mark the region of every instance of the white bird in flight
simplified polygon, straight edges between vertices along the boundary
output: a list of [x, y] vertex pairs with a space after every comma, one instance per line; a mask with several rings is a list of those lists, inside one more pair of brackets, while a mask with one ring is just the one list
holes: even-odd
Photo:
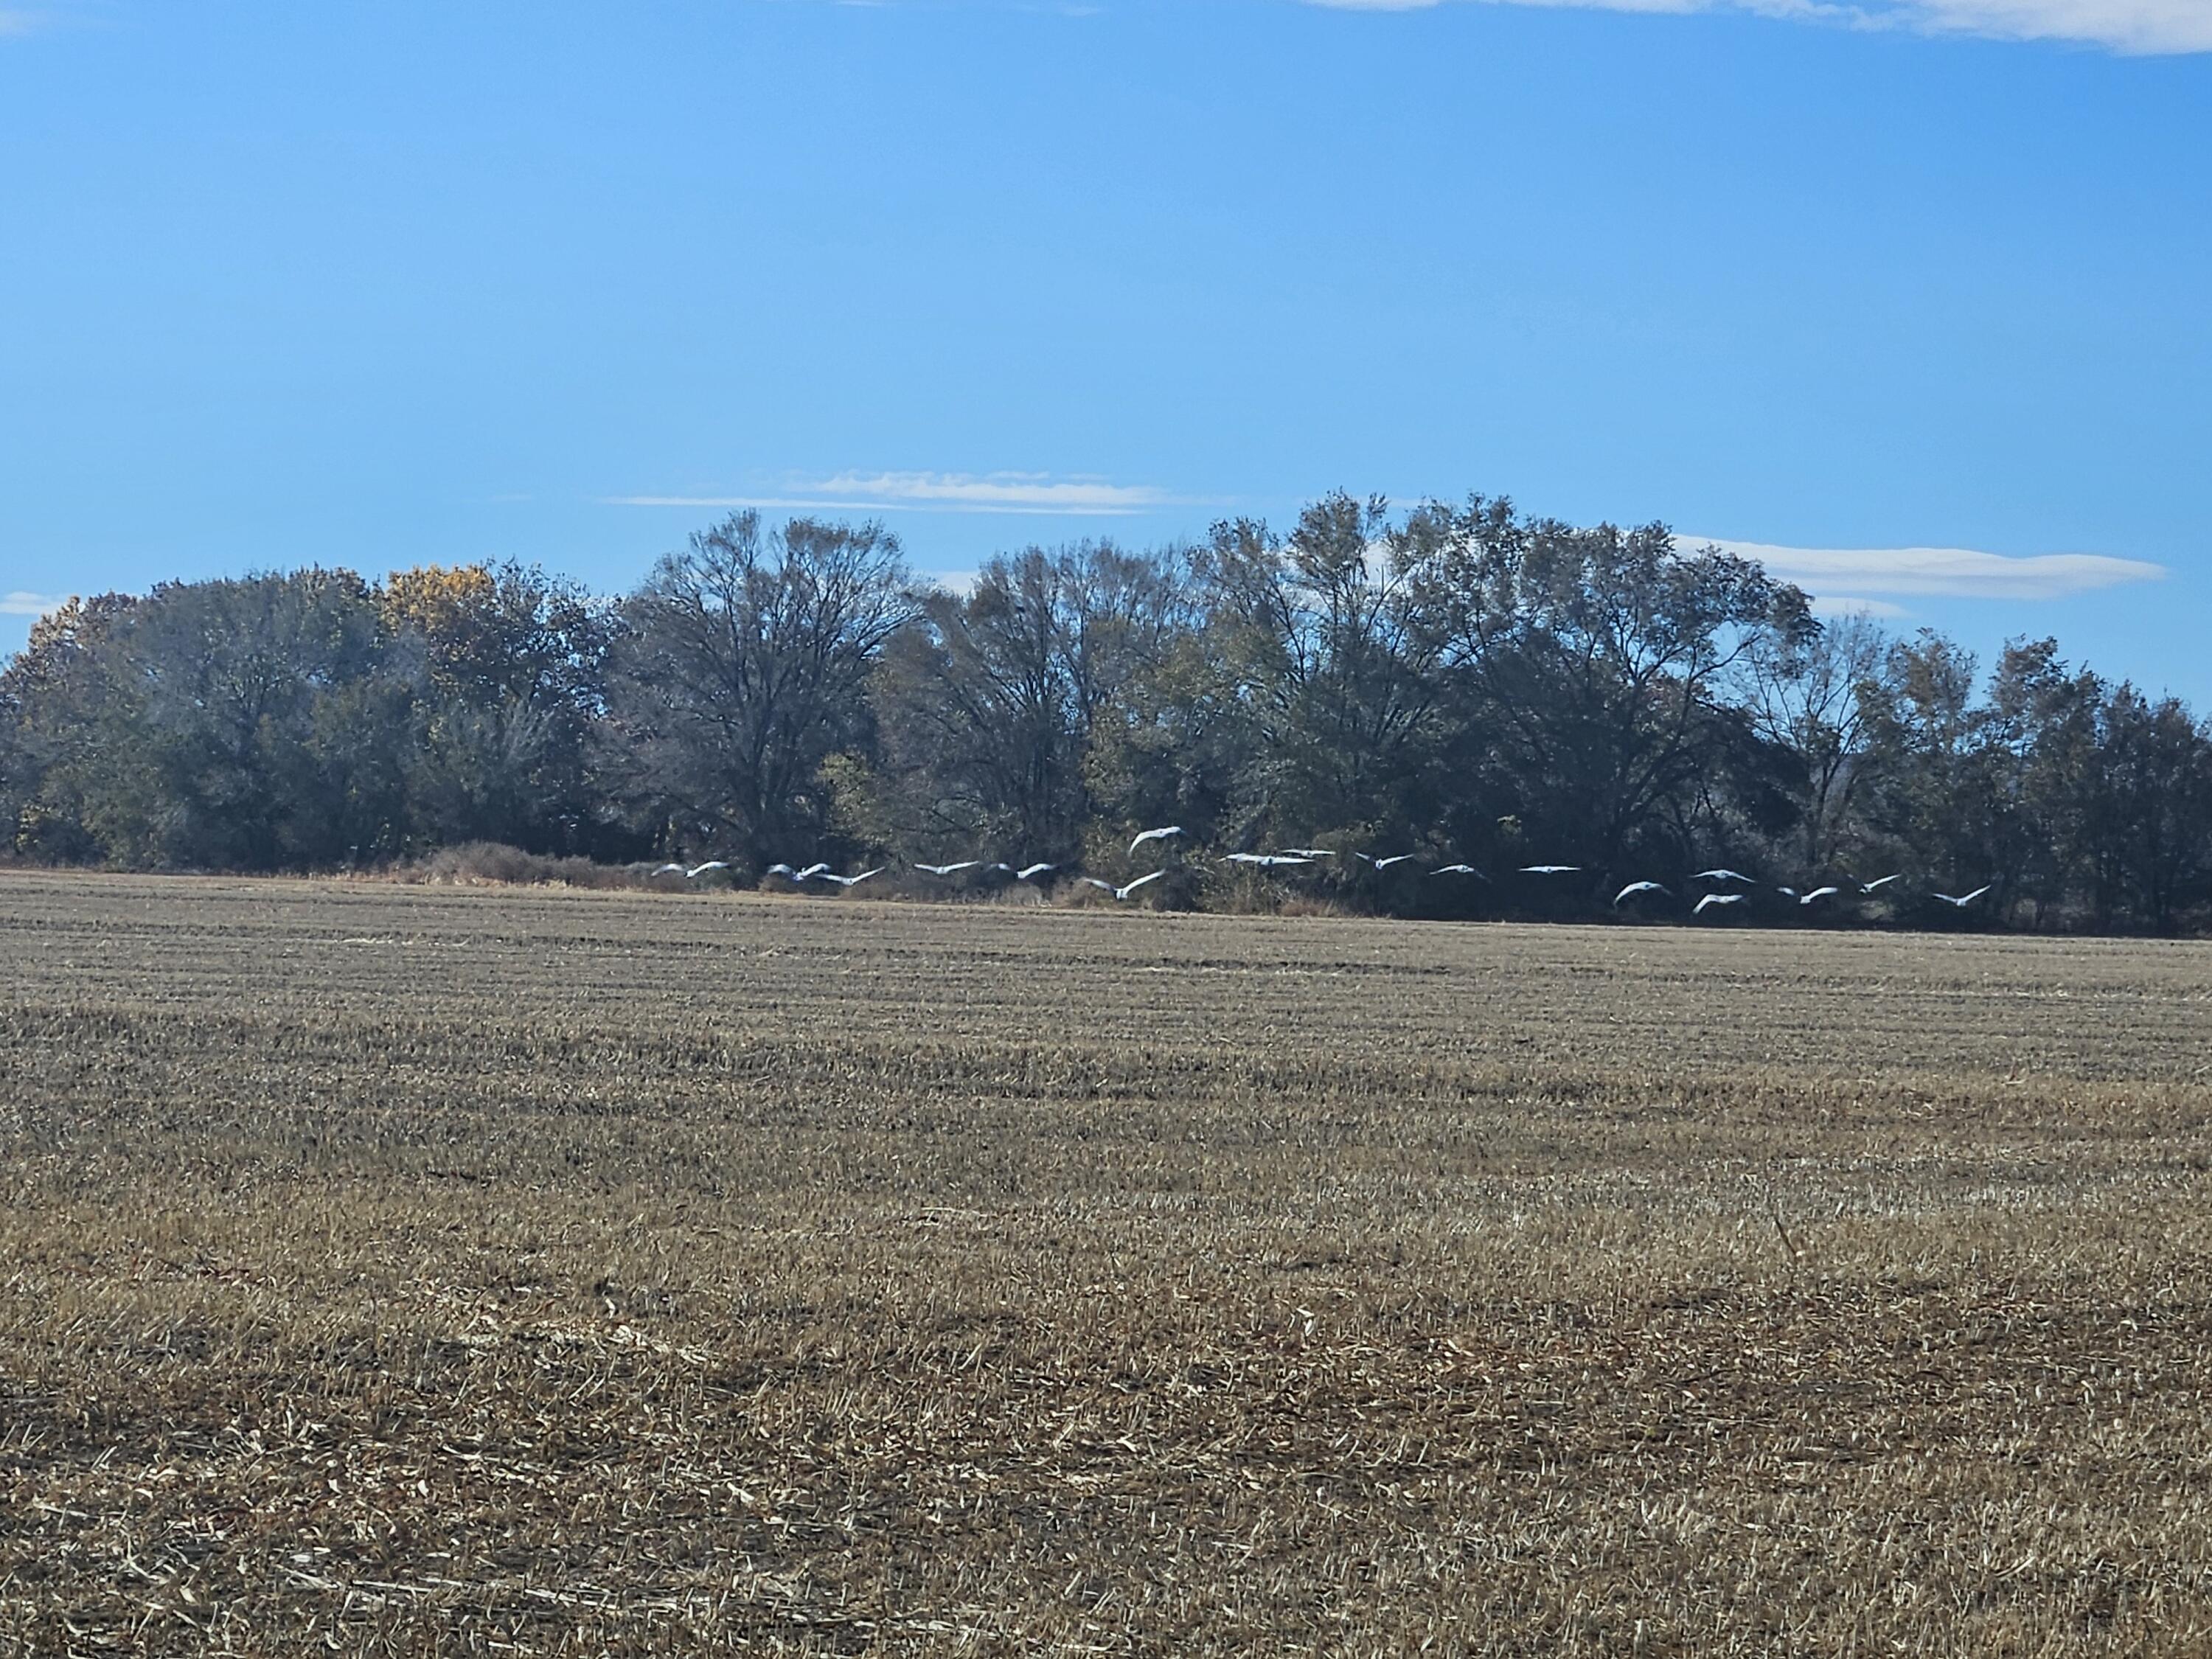
[[1308, 866], [1315, 861], [1311, 857], [1300, 854], [1270, 854], [1247, 852], [1226, 855], [1223, 860], [1257, 868], [1267, 869], [1287, 866]]
[[1838, 896], [1840, 890], [1837, 886], [1830, 885], [1821, 887], [1799, 896], [1797, 901], [1801, 906], [1808, 906], [1820, 900]]
[[884, 866], [878, 866], [852, 876], [845, 876], [828, 872], [823, 872], [822, 878], [843, 888], [848, 889], [883, 872]]
[[1727, 894], [1708, 894], [1700, 898], [1693, 909], [1692, 915], [1702, 913], [1708, 906], [1723, 905], [1734, 905], [1744, 902], [1747, 896], [1740, 893]]
[[651, 872], [652, 876], [658, 877], [671, 874], [683, 875], [687, 873], [685, 866], [678, 863], [670, 862], [662, 865]]
[[1613, 902], [1616, 908], [1629, 898], [1647, 893], [1657, 893], [1671, 896], [1669, 890], [1656, 881], [1644, 880], [1629, 884], [1622, 889]]
[[1901, 872], [1886, 876], [1871, 882], [1861, 884], [1859, 891], [1863, 894], [1871, 894], [1884, 887], [1902, 878]]
[[1463, 863], [1458, 863], [1440, 867], [1428, 873], [1432, 876], [1468, 875], [1486, 882], [1488, 878], [1473, 866]]
[[1058, 866], [1053, 863], [1037, 862], [1028, 866], [1014, 872], [1017, 879], [1022, 881], [1030, 881], [1056, 870]]
[[944, 865], [916, 864], [914, 868], [938, 877], [945, 878], [966, 870], [980, 867], [981, 860], [967, 860]]
[[1985, 884], [1965, 895], [1955, 896], [1942, 893], [1936, 893], [1931, 896], [1956, 908], [1961, 909], [1991, 890], [1990, 885]]
[[1163, 868], [1137, 878], [1123, 886], [1116, 887], [1112, 883], [1095, 878], [1085, 877], [1082, 878], [1086, 884], [1110, 894], [1118, 901], [1125, 901], [1139, 888], [1167, 873]]
[[1723, 866], [1712, 869], [1698, 872], [1691, 878], [1700, 881], [1732, 882], [1749, 884], [1753, 878]]
[[1577, 872], [1581, 866], [1572, 866], [1546, 865], [1520, 866], [1519, 872], [1547, 876]]
[[1133, 855], [1138, 848], [1150, 842], [1161, 841], [1183, 836], [1186, 832], [1182, 825], [1171, 825], [1146, 830], [1138, 834], [1130, 844], [1129, 851]]
[[830, 866], [826, 863], [817, 862], [797, 872], [793, 877], [793, 881], [802, 882], [827, 876], [830, 873]]
[[684, 871], [687, 879], [693, 878], [711, 872], [726, 870], [728, 866], [726, 861], [720, 860], [710, 860]]
[[1332, 849], [1316, 848], [1291, 848], [1284, 849], [1286, 854], [1309, 859], [1333, 858], [1338, 855]]
[[1355, 854], [1358, 857], [1376, 870], [1380, 871], [1412, 860], [1417, 854], [1411, 854], [1391, 855], [1378, 858], [1364, 854]]

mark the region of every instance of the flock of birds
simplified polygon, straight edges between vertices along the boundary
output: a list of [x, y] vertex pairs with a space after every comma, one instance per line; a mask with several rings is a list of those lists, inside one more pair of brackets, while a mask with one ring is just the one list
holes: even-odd
[[[1697, 872], [1689, 878], [1707, 887], [1692, 906], [1692, 915], [1747, 903], [1760, 884], [1752, 877], [1729, 868], [1717, 867]], [[1040, 883], [1059, 872], [1059, 865], [1042, 861], [1018, 868], [1006, 863], [975, 859], [942, 864], [914, 863], [914, 871], [945, 881], [975, 872], [1008, 877], [1019, 883]], [[1260, 871], [1312, 866], [1340, 855], [1335, 849], [1306, 846], [1271, 853], [1243, 852], [1227, 854], [1219, 861]], [[848, 890], [885, 873], [889, 866], [880, 866], [848, 876], [818, 862], [800, 869], [779, 861], [764, 872], [800, 887], [816, 880]], [[1121, 884], [1085, 874], [1073, 878], [1122, 901], [1170, 872], [1165, 866]], [[1774, 886], [1773, 893], [1806, 909], [1845, 896], [1845, 887], [1831, 884], [1802, 892], [1790, 886]], [[1658, 881], [1630, 881], [1612, 898], [1615, 909], [1653, 897], [1674, 898], [1674, 891]], [[679, 875], [690, 881], [730, 867], [726, 860], [714, 860], [694, 866], [666, 862], [651, 873], [655, 877]], [[1163, 843], [1186, 836], [1183, 826], [1168, 825], [1140, 832], [1129, 845], [1131, 857], [1147, 843]], [[1538, 864], [1517, 867], [1516, 873], [1543, 879], [1584, 873], [1583, 866]], [[1378, 872], [1413, 861], [1416, 854], [1371, 854], [1356, 851], [1350, 855]], [[1963, 895], [1933, 892], [1929, 897], [1962, 911], [1992, 890], [1986, 884]], [[1470, 878], [1487, 883], [1490, 878], [1463, 861], [1428, 870], [1427, 877]], [[1901, 872], [1851, 884], [1858, 896], [1871, 896], [1903, 878]]]

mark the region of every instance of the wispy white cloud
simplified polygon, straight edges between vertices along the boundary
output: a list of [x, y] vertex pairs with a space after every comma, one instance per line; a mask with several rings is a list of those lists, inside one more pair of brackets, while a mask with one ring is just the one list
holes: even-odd
[[1058, 478], [1041, 474], [1003, 472], [983, 475], [915, 471], [844, 472], [825, 479], [791, 483], [776, 493], [723, 495], [635, 495], [605, 498], [614, 505], [708, 508], [748, 507], [794, 511], [987, 513], [1057, 516], [1123, 516], [1190, 502], [1151, 486], [1117, 484], [1094, 478]]
[[1912, 614], [1904, 606], [1891, 601], [1856, 596], [1829, 595], [1814, 597], [1810, 608], [1820, 617], [1835, 618], [1862, 617], [1887, 620], [1903, 618]]
[[1711, 538], [1680, 537], [1682, 546], [1712, 546], [1760, 563], [1771, 574], [1818, 594], [1893, 594], [2040, 600], [2165, 577], [2165, 567], [2148, 562], [2087, 554], [2011, 556], [1968, 550], [1940, 548], [1858, 549], [1801, 549]]
[[[1929, 33], [1967, 34], [2002, 40], [2072, 42], [2129, 53], [2176, 54], [2212, 51], [2212, 5], [2205, 0], [1482, 0], [1486, 3], [1665, 14], [1733, 11], [1775, 17], [1826, 21], [1862, 29], [1904, 29]], [[1402, 11], [1430, 9], [1447, 0], [1306, 0], [1308, 3], [1348, 10]]]
[[57, 611], [68, 603], [68, 595], [46, 595], [18, 590], [0, 594], [0, 615], [19, 617], [40, 617]]

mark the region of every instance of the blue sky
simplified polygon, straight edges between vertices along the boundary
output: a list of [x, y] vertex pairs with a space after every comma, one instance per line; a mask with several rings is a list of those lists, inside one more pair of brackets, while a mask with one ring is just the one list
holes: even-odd
[[0, 652], [58, 595], [252, 568], [521, 557], [617, 590], [732, 501], [818, 504], [884, 516], [921, 568], [957, 573], [1000, 548], [1102, 534], [1139, 544], [1195, 536], [1228, 513], [1279, 517], [1336, 486], [1404, 500], [1480, 489], [1571, 520], [1665, 520], [1686, 536], [1751, 545], [1818, 592], [1992, 648], [2008, 635], [2057, 633], [2073, 659], [2212, 704], [2199, 623], [2212, 605], [2212, 0], [1620, 0], [1612, 4], [1317, 5], [1287, 0], [498, 4], [0, 0]]

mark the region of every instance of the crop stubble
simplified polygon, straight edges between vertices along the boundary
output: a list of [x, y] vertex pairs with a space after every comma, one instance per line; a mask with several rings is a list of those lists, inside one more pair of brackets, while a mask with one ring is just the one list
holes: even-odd
[[2192, 945], [1201, 918], [1048, 908], [17, 875], [1, 878], [0, 1650], [645, 1651], [734, 1646], [823, 1650], [2174, 1651], [2212, 1646], [2206, 1202], [2212, 1157], [2212, 950]]

